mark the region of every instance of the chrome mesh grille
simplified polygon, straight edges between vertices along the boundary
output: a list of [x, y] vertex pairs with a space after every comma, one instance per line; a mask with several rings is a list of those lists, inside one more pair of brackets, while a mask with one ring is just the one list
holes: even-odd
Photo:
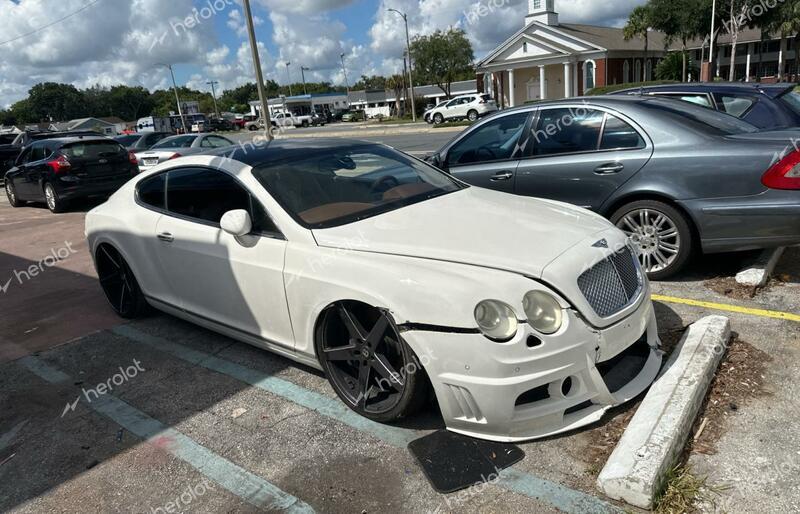
[[637, 258], [629, 247], [625, 248], [601, 261], [580, 275], [578, 279], [578, 285], [590, 305], [599, 317], [606, 318], [611, 316], [626, 308], [639, 294], [643, 285], [643, 279]]

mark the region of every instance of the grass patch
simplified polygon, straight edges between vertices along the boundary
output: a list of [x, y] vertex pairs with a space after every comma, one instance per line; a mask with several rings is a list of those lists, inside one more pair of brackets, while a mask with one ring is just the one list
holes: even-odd
[[434, 124], [432, 128], [458, 127], [463, 126], [470, 126], [474, 123], [467, 120], [462, 120], [460, 121], [446, 122], [439, 124]]
[[708, 499], [711, 491], [706, 484], [706, 478], [694, 475], [688, 466], [676, 466], [666, 474], [664, 491], [656, 497], [654, 512], [658, 514], [681, 514], [693, 511], [697, 502], [704, 499]]

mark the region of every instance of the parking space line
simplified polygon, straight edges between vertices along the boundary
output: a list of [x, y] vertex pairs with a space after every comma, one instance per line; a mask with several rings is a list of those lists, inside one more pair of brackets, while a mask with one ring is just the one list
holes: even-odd
[[[133, 341], [147, 345], [185, 361], [231, 377], [278, 396], [373, 436], [397, 448], [405, 449], [408, 443], [426, 434], [419, 431], [374, 422], [357, 414], [348, 408], [340, 401], [312, 391], [288, 381], [267, 375], [261, 372], [153, 335], [147, 334], [127, 324], [112, 328], [111, 332]], [[611, 504], [589, 494], [535, 476], [512, 467], [502, 471], [497, 485], [514, 492], [541, 501], [567, 513], [574, 514], [582, 513], [595, 514], [621, 511]]]
[[[259, 508], [284, 511], [294, 514], [309, 514], [314, 512], [313, 508], [258, 476], [238, 466], [230, 461], [206, 448], [182, 433], [167, 426], [112, 395], [107, 394], [84, 404], [110, 419], [130, 432], [189, 464], [202, 474], [220, 485], [246, 502]], [[36, 357], [27, 357], [16, 361], [48, 383], [60, 384], [70, 380], [69, 376], [45, 363]]]
[[705, 308], [715, 310], [738, 313], [762, 317], [769, 318], [800, 322], [800, 315], [791, 313], [753, 308], [744, 307], [735, 305], [701, 301], [653, 294], [651, 296], [652, 300], [664, 302]]

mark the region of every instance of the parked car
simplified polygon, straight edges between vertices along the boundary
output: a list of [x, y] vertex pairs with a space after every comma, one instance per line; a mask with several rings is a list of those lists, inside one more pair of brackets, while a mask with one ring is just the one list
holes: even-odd
[[248, 122], [257, 121], [259, 117], [251, 114], [244, 115], [237, 115], [235, 119], [231, 122], [240, 129], [245, 129]]
[[800, 153], [790, 145], [790, 138], [800, 138], [800, 132], [760, 132], [757, 128], [734, 117], [682, 101], [648, 96], [605, 96], [542, 103], [504, 111], [467, 129], [428, 160], [471, 184], [517, 194], [559, 200], [586, 207], [607, 217], [630, 236], [639, 249], [642, 264], [653, 279], [670, 277], [684, 266], [694, 250], [712, 253], [800, 244], [800, 177], [796, 171]]
[[365, 111], [361, 110], [353, 110], [351, 111], [347, 111], [342, 114], [341, 119], [342, 122], [348, 122], [365, 121], [366, 119]]
[[598, 421], [607, 410], [636, 396], [654, 380], [662, 364], [649, 283], [623, 233], [597, 214], [565, 204], [515, 196], [467, 185], [418, 160], [380, 144], [335, 139], [275, 140], [266, 149], [245, 149], [172, 161], [132, 181], [86, 216], [86, 233], [101, 285], [113, 309], [124, 318], [138, 317], [148, 305], [323, 371], [345, 405], [372, 421], [389, 422], [410, 414], [428, 400], [427, 384], [432, 383], [447, 429], [472, 436], [504, 442], [544, 437]]
[[4, 176], [5, 172], [12, 168], [17, 158], [25, 147], [33, 141], [74, 136], [85, 136], [106, 137], [99, 133], [92, 131], [24, 131], [13, 135], [3, 134], [0, 143], [0, 177]]
[[136, 152], [148, 149], [163, 139], [170, 137], [175, 134], [164, 132], [142, 132], [133, 134], [117, 136], [113, 138], [116, 141], [129, 150]]
[[207, 132], [216, 132], [221, 131], [225, 132], [229, 131], [238, 130], [238, 127], [228, 120], [223, 118], [211, 118], [207, 120], [205, 127]]
[[651, 86], [614, 92], [615, 95], [638, 95], [642, 94], [679, 99], [730, 114], [762, 129], [772, 129], [800, 127], [800, 94], [795, 92], [796, 84], [728, 83], [689, 83]]
[[244, 125], [244, 129], [250, 131], [264, 130], [265, 126], [264, 120], [261, 118], [258, 118], [247, 121]]
[[308, 115], [295, 115], [289, 112], [276, 112], [271, 115], [271, 122], [272, 126], [281, 127], [307, 127], [312, 125], [312, 116]]
[[163, 139], [146, 151], [138, 152], [135, 155], [141, 170], [147, 170], [165, 161], [188, 155], [199, 153], [230, 146], [236, 143], [220, 135], [202, 133], [198, 134], [178, 135]]
[[436, 104], [427, 104], [427, 105], [423, 114], [423, 118], [427, 123], [432, 124], [433, 122], [432, 115], [432, 111], [436, 108], [440, 107], [450, 101], [448, 100], [444, 100]]
[[18, 207], [30, 202], [45, 202], [50, 210], [55, 213], [63, 212], [71, 201], [79, 198], [110, 195], [139, 171], [134, 155], [117, 142], [105, 137], [66, 137], [36, 141], [25, 147], [12, 168], [5, 173], [5, 190], [11, 207]]
[[312, 126], [325, 126], [328, 122], [328, 116], [324, 113], [319, 113], [315, 111], [311, 113], [311, 122]]
[[463, 119], [467, 119], [474, 122], [483, 116], [496, 112], [498, 108], [494, 100], [487, 94], [471, 94], [469, 95], [461, 95], [431, 110], [428, 117], [434, 123], [438, 124], [448, 121]]

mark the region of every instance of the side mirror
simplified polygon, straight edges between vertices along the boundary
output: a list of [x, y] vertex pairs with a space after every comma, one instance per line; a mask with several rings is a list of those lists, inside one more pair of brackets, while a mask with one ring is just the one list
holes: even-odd
[[222, 230], [232, 235], [237, 237], [246, 235], [250, 233], [252, 229], [252, 221], [249, 214], [246, 210], [232, 210], [225, 213], [220, 220], [220, 226]]
[[431, 155], [427, 156], [424, 160], [433, 166], [441, 169], [442, 162], [441, 159], [440, 155], [438, 153]]

